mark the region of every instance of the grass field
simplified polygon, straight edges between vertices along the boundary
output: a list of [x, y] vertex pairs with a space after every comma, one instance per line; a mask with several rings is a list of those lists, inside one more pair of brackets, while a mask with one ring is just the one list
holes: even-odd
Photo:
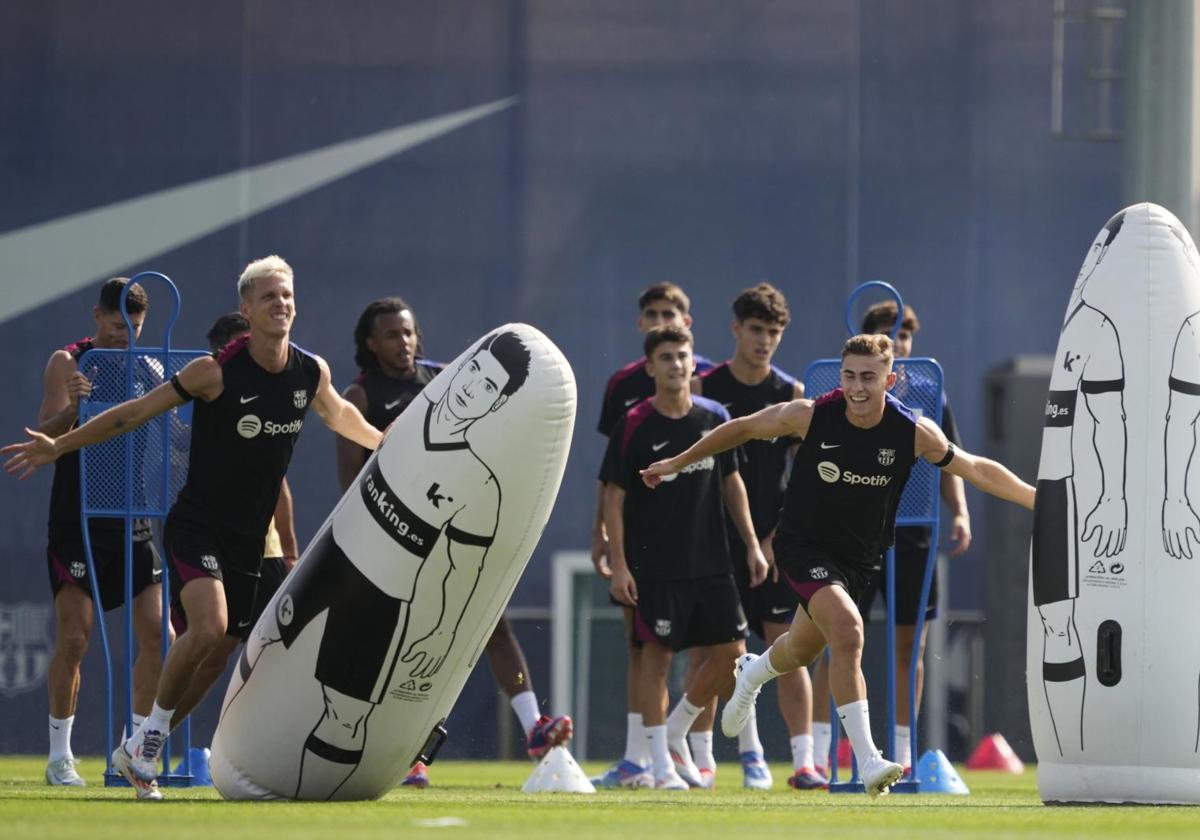
[[873, 801], [862, 795], [793, 792], [781, 783], [789, 768], [773, 766], [778, 785], [770, 792], [744, 791], [740, 786], [740, 767], [721, 766], [717, 791], [666, 794], [650, 791], [602, 791], [593, 796], [555, 794], [525, 795], [519, 790], [533, 766], [527, 763], [443, 762], [432, 767], [433, 786], [425, 791], [397, 789], [376, 803], [225, 803], [212, 788], [167, 791], [167, 802], [139, 804], [128, 789], [100, 787], [101, 759], [86, 760], [80, 770], [93, 786], [83, 789], [51, 789], [42, 784], [43, 758], [0, 757], [0, 836], [15, 838], [169, 838], [173, 840], [274, 837], [299, 840], [303, 838], [437, 836], [632, 840], [635, 831], [650, 840], [672, 837], [702, 838], [728, 833], [730, 837], [911, 838], [1071, 838], [1200, 837], [1200, 809], [1165, 807], [1044, 807], [1037, 796], [1033, 769], [1021, 776], [963, 772], [971, 796], [892, 795]]

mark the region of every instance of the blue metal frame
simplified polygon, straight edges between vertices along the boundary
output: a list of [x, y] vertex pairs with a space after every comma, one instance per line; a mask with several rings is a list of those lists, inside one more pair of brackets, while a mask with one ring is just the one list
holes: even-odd
[[[81, 527], [94, 604], [102, 606], [88, 527], [90, 518], [123, 518], [125, 532], [124, 607], [124, 635], [126, 648], [124, 725], [126, 733], [132, 733], [132, 673], [135, 654], [132, 624], [133, 614], [133, 566], [132, 549], [133, 521], [137, 518], [165, 518], [169, 510], [169, 490], [172, 485], [171, 434], [172, 412], [150, 421], [163, 424], [163, 448], [160, 494], [161, 505], [153, 508], [146, 499], [136, 505], [134, 497], [134, 448], [129, 435], [121, 436], [124, 459], [124, 507], [119, 509], [93, 507], [88, 500], [88, 449], [80, 451]], [[161, 358], [164, 374], [169, 376], [171, 358], [206, 355], [205, 351], [171, 351], [170, 337], [181, 308], [179, 290], [165, 274], [147, 271], [135, 275], [122, 291], [118, 305], [131, 340], [125, 350], [90, 350], [79, 359], [79, 369], [86, 369], [87, 360], [124, 354], [125, 358], [125, 399], [134, 397], [134, 371], [137, 360], [148, 356]], [[156, 279], [165, 286], [172, 299], [172, 309], [164, 330], [163, 345], [156, 347], [137, 346], [126, 306], [127, 297], [133, 283]], [[161, 786], [182, 787], [193, 785], [190, 743], [190, 722], [185, 720], [178, 732], [183, 760], [174, 772], [170, 771], [173, 735], [164, 746], [162, 758], [167, 771], [157, 778]], [[106, 742], [113, 748], [114, 695], [113, 690], [113, 662], [103, 609], [97, 609], [97, 624], [103, 650], [106, 674]], [[170, 635], [170, 581], [164, 553], [162, 576], [162, 656], [166, 657]], [[108, 753], [104, 778], [106, 786], [128, 786], [128, 782], [113, 770]], [[79, 405], [79, 423], [86, 422], [92, 414], [88, 410], [88, 400], [82, 399]]]

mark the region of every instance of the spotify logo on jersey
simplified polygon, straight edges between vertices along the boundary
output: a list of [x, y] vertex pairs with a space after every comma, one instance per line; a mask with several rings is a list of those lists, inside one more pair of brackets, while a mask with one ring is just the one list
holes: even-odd
[[824, 461], [817, 464], [817, 469], [818, 473], [822, 480], [828, 483], [834, 483], [838, 482], [841, 476], [841, 470], [834, 462]]
[[262, 424], [259, 418], [254, 415], [246, 415], [239, 420], [237, 424], [237, 432], [244, 438], [250, 439], [256, 437], [260, 432], [262, 428]]

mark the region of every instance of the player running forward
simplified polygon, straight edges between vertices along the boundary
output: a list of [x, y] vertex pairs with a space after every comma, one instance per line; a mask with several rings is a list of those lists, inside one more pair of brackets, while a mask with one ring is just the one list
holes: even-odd
[[226, 656], [249, 631], [266, 529], [309, 404], [331, 429], [367, 447], [377, 446], [381, 434], [332, 388], [327, 363], [290, 343], [289, 334], [295, 315], [292, 268], [281, 258], [273, 255], [248, 264], [239, 279], [240, 310], [250, 322], [249, 338], [226, 346], [220, 356], [195, 359], [168, 382], [141, 397], [113, 407], [66, 434], [55, 438], [28, 429], [29, 441], [4, 447], [0, 453], [12, 453], [4, 469], [23, 478], [39, 467], [77, 449], [108, 440], [189, 401], [195, 400], [188, 478], [167, 518], [164, 536], [173, 581], [181, 599], [188, 627], [171, 648], [163, 666], [151, 714], [113, 754], [113, 765], [142, 795], [155, 789], [160, 750], [169, 731], [173, 713], [208, 656]]
[[724, 510], [728, 509], [747, 547], [745, 555], [732, 561], [748, 563], [751, 586], [761, 583], [769, 570], [754, 534], [748, 505], [734, 452], [698, 460], [654, 494], [639, 479], [639, 471], [661, 455], [681, 452], [717, 427], [729, 415], [719, 403], [691, 395], [689, 384], [694, 368], [691, 333], [685, 328], [670, 326], [649, 330], [644, 343], [647, 370], [656, 383], [655, 396], [631, 409], [614, 427], [605, 460], [605, 520], [611, 532], [612, 596], [635, 609], [634, 632], [643, 645], [637, 695], [649, 746], [655, 787], [674, 790], [702, 784], [680, 729], [677, 743], [669, 744], [665, 721], [667, 676], [674, 651], [699, 647], [708, 655], [690, 679], [682, 703], [693, 719], [724, 689], [728, 689], [727, 661], [743, 652], [747, 623], [739, 601], [729, 557]]
[[[722, 404], [734, 418], [750, 415], [768, 406], [803, 397], [803, 385], [771, 364], [790, 317], [786, 297], [772, 285], [764, 283], [742, 291], [733, 302], [735, 348], [732, 358], [693, 380], [693, 390]], [[786, 464], [798, 441], [784, 435], [773, 440], [751, 440], [739, 447], [739, 471], [746, 487], [755, 534], [768, 558], [773, 556], [772, 541], [782, 501]], [[812, 688], [807, 669], [800, 668], [779, 680], [778, 705], [789, 732], [794, 771], [787, 784], [796, 790], [826, 787], [828, 781], [814, 769], [812, 722]], [[734, 574], [750, 628], [769, 645], [786, 632], [798, 608], [798, 596], [776, 570], [759, 586], [752, 588], [743, 564], [734, 561]], [[769, 789], [773, 783], [753, 714], [737, 738], [745, 788]], [[689, 738], [697, 766], [703, 775], [706, 768], [714, 768], [711, 731], [699, 734], [694, 728]], [[746, 551], [734, 528], [728, 527], [731, 558], [740, 558]]]
[[[50, 750], [45, 776], [49, 785], [83, 786], [85, 782], [78, 774], [70, 743], [80, 684], [80, 666], [87, 649], [95, 614], [81, 528], [79, 455], [72, 453], [55, 463], [49, 510], [47, 561], [55, 615], [55, 645], [48, 672]], [[94, 310], [95, 334], [54, 352], [46, 365], [37, 431], [48, 436], [63, 435], [75, 426], [80, 399], [90, 395], [92, 384], [87, 371], [79, 371], [78, 360], [90, 349], [125, 349], [131, 341], [120, 307], [120, 295], [129, 280], [114, 277], [103, 284]], [[133, 527], [133, 626], [138, 648], [132, 670], [133, 694], [131, 703], [135, 725], [150, 711], [161, 664], [161, 568], [147, 519], [137, 519]], [[103, 611], [114, 609], [124, 603], [125, 534], [123, 520], [92, 518], [88, 528]], [[126, 311], [136, 339], [146, 315], [149, 300], [141, 285], [133, 284], [126, 298]]]
[[[599, 787], [640, 786], [652, 785], [653, 780], [649, 772], [650, 756], [635, 687], [639, 682], [642, 645], [633, 632], [633, 609], [612, 597], [612, 604], [622, 607], [626, 630], [628, 661], [626, 677], [627, 705], [627, 732], [624, 758], [591, 781]], [[607, 438], [623, 415], [641, 401], [655, 394], [655, 382], [647, 372], [644, 356], [617, 370], [608, 380], [597, 430]], [[643, 335], [656, 326], [691, 326], [690, 299], [675, 283], [662, 282], [650, 286], [639, 296], [637, 328]], [[601, 475], [597, 485], [597, 496], [591, 539], [592, 562], [601, 577], [610, 578], [609, 542], [604, 520], [604, 480]], [[711, 732], [716, 708], [701, 715], [698, 726]], [[703, 357], [693, 354], [697, 373], [711, 369], [712, 363]], [[689, 671], [694, 672], [696, 664], [689, 657]]]
[[[423, 358], [422, 334], [414, 313], [400, 297], [391, 297], [370, 302], [360, 316], [354, 331], [355, 359], [361, 374], [343, 393], [344, 397], [358, 408], [372, 425], [382, 430], [400, 415], [417, 394], [443, 369], [442, 365]], [[507, 617], [502, 614], [485, 648], [494, 677], [505, 691], [526, 735], [528, 755], [537, 760], [552, 748], [566, 742], [572, 734], [572, 720], [567, 716], [551, 717], [541, 713], [523, 652]], [[369, 451], [346, 438], [337, 438], [337, 465], [339, 485], [344, 492], [352, 485], [369, 456]], [[429, 783], [427, 766], [418, 761], [401, 784], [425, 788]]]
[[920, 456], [992, 495], [1033, 509], [1035, 490], [999, 463], [956, 449], [930, 419], [917, 417], [886, 391], [895, 384], [892, 341], [883, 335], [858, 335], [848, 340], [842, 350], [841, 387], [815, 401], [803, 399], [767, 408], [751, 416], [729, 421], [679, 455], [657, 462], [642, 472], [646, 485], [657, 487], [696, 464], [751, 440], [795, 436], [804, 440], [794, 462], [774, 543], [775, 560], [805, 609], [798, 611], [789, 631], [778, 638], [761, 658], [747, 653], [735, 662], [736, 686], [722, 713], [722, 730], [730, 737], [738, 735], [751, 714], [758, 694], [765, 682], [811, 663], [827, 644], [831, 649], [830, 682], [840, 718], [856, 754], [867, 794], [877, 797], [901, 777], [903, 766], [883, 759], [872, 740], [861, 660], [864, 627], [854, 600], [881, 566], [882, 554], [892, 542], [897, 505], [914, 461]]

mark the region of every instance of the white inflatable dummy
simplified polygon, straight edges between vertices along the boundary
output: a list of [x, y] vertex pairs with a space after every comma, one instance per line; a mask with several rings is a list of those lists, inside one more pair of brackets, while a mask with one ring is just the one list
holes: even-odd
[[1195, 605], [1200, 586], [1200, 474], [1194, 454], [1200, 403], [1200, 260], [1188, 232], [1170, 212], [1153, 204], [1139, 204], [1118, 213], [1102, 228], [1085, 258], [1073, 290], [1059, 338], [1046, 406], [1034, 520], [1027, 650], [1028, 695], [1041, 798], [1047, 802], [1200, 803], [1200, 696], [1200, 613]]
[[491, 633], [544, 529], [561, 483], [574, 425], [576, 389], [572, 371], [559, 350], [541, 333], [526, 325], [508, 324], [485, 336], [444, 369], [393, 423], [380, 446], [315, 537], [256, 625], [228, 688], [212, 747], [211, 770], [215, 786], [225, 798], [366, 799], [379, 797], [396, 785], [448, 714]]

